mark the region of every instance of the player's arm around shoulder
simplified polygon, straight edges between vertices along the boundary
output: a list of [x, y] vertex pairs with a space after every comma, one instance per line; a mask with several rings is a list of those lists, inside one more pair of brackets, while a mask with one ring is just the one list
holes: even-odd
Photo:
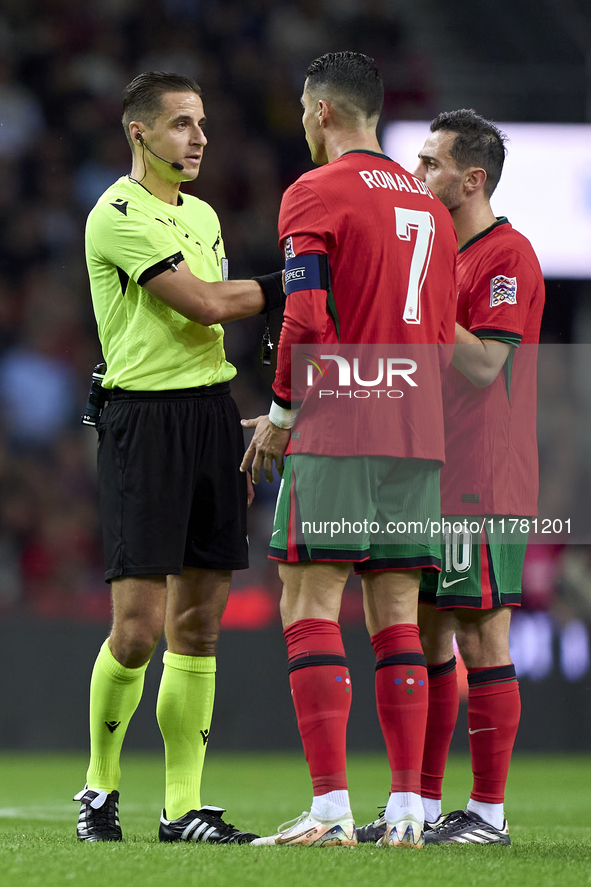
[[456, 322], [455, 345], [452, 364], [477, 387], [484, 388], [492, 384], [500, 372], [513, 346], [505, 342], [492, 339], [480, 339]]
[[537, 286], [537, 282], [530, 263], [520, 250], [506, 247], [495, 251], [493, 260], [485, 263], [476, 278], [472, 282], [470, 296], [469, 326], [476, 336], [456, 322], [456, 331], [453, 364], [477, 387], [487, 387], [495, 381], [513, 348], [519, 346], [526, 328]]

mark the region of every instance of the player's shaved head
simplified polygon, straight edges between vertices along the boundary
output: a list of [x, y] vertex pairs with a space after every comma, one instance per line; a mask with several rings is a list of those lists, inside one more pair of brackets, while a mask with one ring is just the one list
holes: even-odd
[[485, 189], [486, 196], [490, 198], [500, 179], [506, 153], [505, 143], [507, 138], [493, 123], [479, 115], [472, 109], [461, 109], [451, 112], [442, 112], [431, 122], [430, 132], [447, 131], [457, 134], [449, 152], [460, 172], [469, 167], [479, 167], [485, 170], [487, 174]]
[[124, 88], [123, 95], [123, 110], [122, 123], [128, 142], [133, 145], [129, 134], [129, 123], [134, 120], [140, 120], [151, 128], [163, 107], [163, 96], [168, 93], [175, 92], [194, 92], [198, 97], [202, 95], [201, 87], [191, 78], [183, 75], [165, 72], [149, 71], [139, 75]]
[[328, 53], [314, 60], [306, 71], [306, 89], [313, 98], [325, 98], [331, 102], [343, 116], [353, 119], [362, 116], [368, 119], [377, 118], [381, 112], [384, 98], [383, 82], [373, 59], [361, 53], [347, 51], [343, 52]]

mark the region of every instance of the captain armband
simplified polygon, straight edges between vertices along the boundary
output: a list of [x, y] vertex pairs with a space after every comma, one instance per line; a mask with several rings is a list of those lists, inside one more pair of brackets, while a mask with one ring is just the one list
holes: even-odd
[[311, 253], [288, 258], [285, 264], [285, 291], [287, 296], [296, 291], [322, 289], [328, 292], [330, 284], [328, 257], [326, 253]]

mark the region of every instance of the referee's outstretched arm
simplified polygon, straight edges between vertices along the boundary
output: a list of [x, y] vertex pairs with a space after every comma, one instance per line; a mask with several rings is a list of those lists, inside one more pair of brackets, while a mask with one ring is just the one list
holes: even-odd
[[282, 282], [282, 271], [251, 280], [207, 282], [194, 275], [184, 260], [173, 267], [169, 267], [156, 276], [147, 281], [144, 287], [148, 292], [190, 320], [205, 326], [239, 319], [260, 313], [264, 313], [282, 306], [285, 299]]
[[257, 314], [265, 310], [266, 302], [261, 286], [254, 280], [207, 282], [197, 277], [190, 271], [186, 262], [182, 261], [177, 265], [178, 270], [167, 269], [147, 282], [144, 288], [151, 294], [190, 320], [197, 322], [205, 326], [238, 319]]

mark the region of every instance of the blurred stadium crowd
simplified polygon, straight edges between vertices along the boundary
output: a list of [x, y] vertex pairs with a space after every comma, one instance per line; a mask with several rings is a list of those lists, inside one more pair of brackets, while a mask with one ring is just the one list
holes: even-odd
[[[276, 242], [277, 213], [283, 189], [311, 165], [301, 126], [300, 96], [305, 68], [317, 54], [347, 48], [375, 56], [386, 83], [384, 119], [431, 119], [439, 110], [428, 59], [417, 53], [391, 3], [374, 0], [158, 0], [3, 0], [0, 16], [0, 613], [26, 613], [49, 618], [106, 619], [109, 615], [109, 592], [104, 582], [94, 476], [95, 432], [78, 424], [93, 367], [101, 358], [85, 270], [83, 245], [85, 217], [102, 191], [129, 168], [129, 150], [120, 127], [121, 89], [142, 70], [169, 70], [194, 76], [203, 88], [209, 144], [194, 193], [214, 206], [221, 219], [231, 277], [242, 278], [278, 269], [283, 261]], [[255, 318], [226, 327], [227, 354], [239, 371], [232, 390], [245, 417], [255, 416], [268, 409], [272, 369], [261, 367], [259, 353], [262, 319]], [[257, 607], [256, 588], [278, 595], [276, 568], [265, 559], [277, 486], [261, 485], [250, 515], [251, 570], [235, 577], [235, 587], [251, 590], [243, 599], [245, 610]], [[537, 546], [526, 574], [526, 604], [535, 609], [572, 605], [555, 594], [575, 568], [583, 578], [587, 572], [587, 551], [577, 551], [574, 568], [560, 546]], [[344, 598], [352, 620], [360, 618], [359, 595]]]

